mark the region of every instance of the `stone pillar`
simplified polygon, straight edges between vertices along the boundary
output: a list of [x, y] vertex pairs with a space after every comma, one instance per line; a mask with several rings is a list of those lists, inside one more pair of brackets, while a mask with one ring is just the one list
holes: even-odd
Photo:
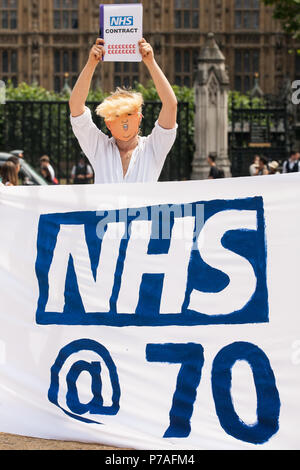
[[228, 102], [229, 78], [225, 66], [225, 59], [216, 42], [213, 33], [209, 33], [205, 43], [200, 52], [198, 60], [198, 68], [194, 85], [195, 89], [195, 146], [196, 148], [193, 161], [192, 179], [207, 179], [210, 167], [207, 162], [207, 158], [210, 153], [217, 153], [217, 166], [223, 169], [226, 177], [231, 177], [230, 164], [228, 157]]
[[40, 34], [40, 21], [39, 8], [40, 6], [38, 0], [31, 0], [31, 35], [29, 40], [31, 44], [31, 81], [34, 86], [40, 84], [41, 71], [40, 50], [41, 39]]

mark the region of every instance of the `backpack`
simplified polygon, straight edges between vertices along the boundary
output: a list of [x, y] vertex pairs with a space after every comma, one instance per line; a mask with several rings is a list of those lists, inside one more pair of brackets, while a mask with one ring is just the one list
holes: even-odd
[[225, 178], [225, 173], [223, 169], [218, 168], [218, 173], [217, 178]]

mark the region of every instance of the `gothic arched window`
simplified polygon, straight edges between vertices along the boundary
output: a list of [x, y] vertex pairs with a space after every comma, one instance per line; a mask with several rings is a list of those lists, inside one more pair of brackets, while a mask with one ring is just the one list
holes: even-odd
[[78, 29], [78, 0], [53, 0], [53, 11], [54, 29]]
[[18, 52], [13, 49], [4, 49], [0, 54], [1, 80], [7, 83], [8, 79], [12, 81], [13, 86], [17, 86], [18, 64]]
[[234, 25], [235, 29], [240, 30], [259, 30], [260, 8], [259, 0], [235, 0], [235, 14]]
[[3, 29], [13, 29], [13, 30], [17, 29], [18, 25], [18, 0], [0, 0], [0, 9], [1, 19], [0, 28]]
[[174, 25], [175, 29], [199, 29], [199, 0], [174, 0]]
[[244, 93], [250, 91], [254, 85], [254, 78], [256, 73], [259, 73], [260, 59], [260, 51], [257, 49], [235, 49], [235, 61], [234, 70], [235, 78], [234, 89]]
[[79, 55], [78, 50], [70, 50], [66, 49], [64, 50], [58, 49], [54, 49], [54, 91], [61, 92], [63, 88], [67, 73], [69, 87], [73, 88], [75, 84], [78, 77], [79, 71]]

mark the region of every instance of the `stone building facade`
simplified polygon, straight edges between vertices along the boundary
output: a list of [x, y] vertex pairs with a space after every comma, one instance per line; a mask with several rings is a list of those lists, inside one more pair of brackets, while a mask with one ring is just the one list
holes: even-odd
[[[292, 80], [300, 78], [300, 55], [295, 54], [300, 45], [293, 42], [291, 38], [283, 33], [278, 22], [272, 18], [272, 8], [266, 6], [259, 0], [143, 0], [144, 12], [144, 35], [154, 47], [156, 57], [171, 83], [181, 85], [193, 86], [199, 51], [209, 32], [214, 32], [216, 41], [225, 57], [230, 81], [230, 88], [245, 92], [253, 87], [255, 73], [259, 73], [261, 89], [266, 93], [277, 93], [287, 76]], [[61, 91], [67, 72], [70, 86], [74, 84], [87, 59], [89, 50], [99, 33], [99, 4], [102, 0], [0, 0], [0, 79], [4, 80], [11, 79], [16, 84], [24, 81], [28, 83], [37, 83], [49, 90]], [[149, 77], [143, 64], [135, 63], [106, 63], [96, 69], [93, 86], [101, 86], [106, 92], [118, 85], [132, 86], [136, 80], [146, 84]], [[106, 0], [106, 3], [129, 3], [120, 1]]]

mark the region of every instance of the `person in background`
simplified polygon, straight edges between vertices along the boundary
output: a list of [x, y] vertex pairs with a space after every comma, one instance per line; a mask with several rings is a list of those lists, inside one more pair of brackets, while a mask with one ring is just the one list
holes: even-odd
[[18, 175], [16, 165], [11, 161], [7, 161], [2, 165], [1, 170], [1, 178], [3, 185], [8, 186], [17, 186], [18, 184]]
[[77, 164], [73, 166], [71, 174], [71, 179], [74, 185], [75, 184], [88, 184], [92, 182], [93, 176], [93, 171], [86, 158], [85, 154], [81, 151], [80, 158]]
[[252, 163], [249, 168], [249, 172], [250, 176], [254, 176], [257, 175], [257, 170], [259, 166], [259, 160], [260, 156], [259, 155], [255, 155]]
[[24, 151], [22, 150], [12, 150], [10, 153], [14, 156], [18, 158], [24, 158]]
[[41, 174], [43, 177], [48, 183], [48, 184], [57, 185], [58, 183], [58, 182], [55, 177], [53, 181], [52, 175], [49, 170], [47, 163], [42, 163], [40, 169]]
[[207, 159], [208, 163], [210, 166], [210, 172], [208, 177], [209, 179], [213, 179], [224, 178], [224, 171], [221, 169], [217, 167], [216, 162], [217, 156], [214, 154], [210, 154]]
[[300, 155], [299, 151], [293, 150], [290, 152], [290, 156], [288, 160], [287, 160], [283, 163], [282, 172], [283, 173], [299, 172], [300, 170], [300, 163], [299, 159]]
[[256, 172], [257, 173], [252, 176], [267, 175], [269, 174], [267, 163], [268, 165], [268, 161], [265, 157], [261, 156], [259, 157], [258, 166]]
[[18, 156], [13, 156], [7, 159], [7, 161], [13, 162], [15, 164], [17, 171], [18, 176], [21, 168], [20, 160]]
[[269, 175], [280, 174], [280, 171], [278, 171], [279, 165], [280, 164], [276, 161], [273, 161], [269, 163], [268, 166]]
[[56, 178], [54, 169], [51, 164], [50, 161], [50, 159], [48, 155], [43, 155], [40, 159], [40, 167], [41, 171], [43, 166], [43, 170], [45, 170], [46, 165], [50, 174], [52, 184], [58, 184], [58, 180]]

